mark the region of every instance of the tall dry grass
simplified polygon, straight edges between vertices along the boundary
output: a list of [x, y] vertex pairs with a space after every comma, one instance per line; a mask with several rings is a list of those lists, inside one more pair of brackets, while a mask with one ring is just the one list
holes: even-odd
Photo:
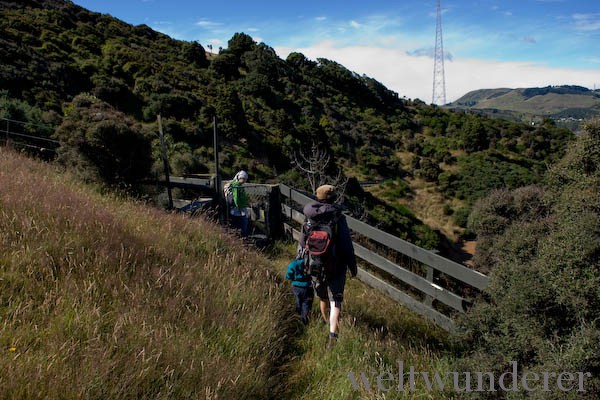
[[279, 364], [285, 349], [289, 324], [289, 300], [265, 258], [247, 250], [211, 223], [183, 218], [129, 202], [103, 196], [72, 181], [49, 165], [34, 161], [0, 148], [0, 369], [1, 398], [121, 398], [201, 398], [212, 399], [269, 398], [277, 395]]
[[0, 398], [31, 399], [150, 399], [308, 399], [449, 398], [451, 394], [425, 391], [421, 384], [418, 391], [409, 393], [354, 390], [347, 373], [378, 373], [396, 368], [398, 359], [420, 371], [445, 372], [452, 356], [445, 333], [354, 279], [347, 284], [338, 345], [331, 351], [325, 351], [328, 328], [317, 321], [317, 302], [313, 308], [314, 321], [305, 329], [293, 314], [293, 300], [289, 284], [280, 282], [295, 245], [279, 243], [269, 259], [247, 248], [212, 223], [170, 214], [112, 196], [101, 195], [48, 165], [0, 148], [0, 389]]

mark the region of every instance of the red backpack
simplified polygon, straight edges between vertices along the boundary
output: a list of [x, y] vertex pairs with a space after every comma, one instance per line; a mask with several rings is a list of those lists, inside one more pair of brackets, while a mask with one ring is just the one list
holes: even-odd
[[304, 256], [305, 262], [304, 264], [306, 273], [320, 281], [325, 281], [328, 276], [332, 275], [335, 267], [335, 244], [337, 233], [337, 225], [338, 219], [336, 215], [332, 213], [328, 218], [312, 219], [308, 219], [303, 226], [303, 230], [305, 234]]

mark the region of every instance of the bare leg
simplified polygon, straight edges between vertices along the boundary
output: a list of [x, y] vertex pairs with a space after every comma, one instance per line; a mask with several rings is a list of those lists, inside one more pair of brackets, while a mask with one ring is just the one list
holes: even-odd
[[320, 308], [323, 320], [326, 321], [328, 320], [327, 315], [327, 305], [326, 301], [319, 299], [320, 301]]
[[337, 334], [339, 318], [341, 310], [341, 302], [332, 302], [334, 301], [330, 302], [330, 316], [329, 320], [330, 324], [330, 333], [334, 333]]

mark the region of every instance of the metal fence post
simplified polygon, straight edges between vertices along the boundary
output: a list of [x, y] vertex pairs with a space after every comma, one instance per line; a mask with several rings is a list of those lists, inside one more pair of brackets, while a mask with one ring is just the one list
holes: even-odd
[[168, 163], [166, 148], [164, 139], [164, 135], [161, 116], [160, 113], [157, 118], [159, 129], [159, 133], [162, 152], [163, 164], [166, 182], [168, 195], [168, 202], [169, 202], [168, 206], [169, 210], [173, 210], [173, 201], [170, 182], [170, 174], [169, 170]]

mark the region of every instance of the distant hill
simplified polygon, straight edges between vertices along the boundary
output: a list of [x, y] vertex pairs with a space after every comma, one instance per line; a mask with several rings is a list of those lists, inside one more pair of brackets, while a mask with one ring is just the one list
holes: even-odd
[[545, 118], [550, 118], [559, 122], [568, 123], [570, 127], [578, 127], [581, 121], [600, 115], [600, 90], [592, 90], [579, 86], [549, 86], [538, 88], [524, 88], [512, 89], [506, 88], [474, 90], [447, 106], [453, 109], [459, 109], [478, 110], [489, 115], [524, 122], [538, 122]]

